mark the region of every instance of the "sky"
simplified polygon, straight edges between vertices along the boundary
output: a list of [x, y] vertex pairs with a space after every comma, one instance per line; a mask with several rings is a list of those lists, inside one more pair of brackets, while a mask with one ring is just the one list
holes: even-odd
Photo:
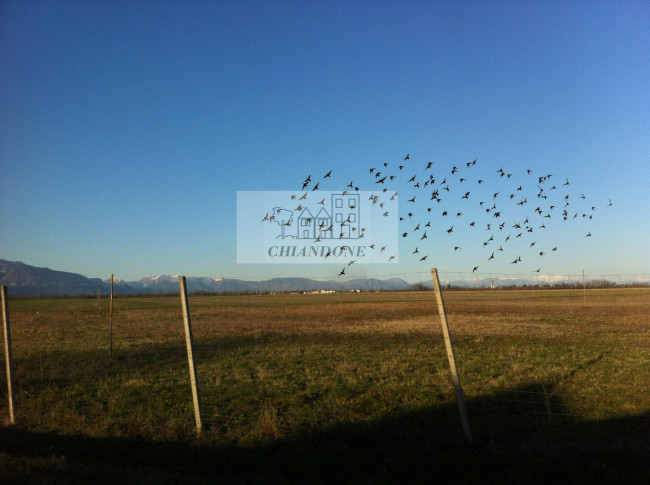
[[[431, 267], [466, 278], [517, 274], [548, 279], [560, 275], [650, 275], [650, 3], [643, 1], [237, 1], [114, 1], [110, 2], [7, 0], [0, 3], [0, 258], [105, 279], [112, 274], [127, 281], [158, 274], [265, 279], [286, 276], [340, 278], [427, 273]], [[237, 192], [294, 191], [299, 198], [320, 181], [319, 190], [373, 190], [383, 197], [399, 192], [399, 247], [391, 248], [391, 263], [237, 263], [237, 247], [248, 235], [237, 228]], [[395, 178], [377, 185], [376, 171]], [[570, 194], [567, 221], [561, 215]], [[436, 188], [442, 201], [428, 199]], [[427, 222], [428, 238], [419, 239]], [[268, 210], [260, 205], [260, 221]], [[432, 174], [436, 182], [423, 186]]]

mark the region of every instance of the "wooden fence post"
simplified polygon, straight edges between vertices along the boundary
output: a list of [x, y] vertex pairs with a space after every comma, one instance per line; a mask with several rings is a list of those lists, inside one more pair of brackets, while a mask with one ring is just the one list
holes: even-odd
[[2, 312], [5, 350], [6, 370], [8, 390], [9, 422], [11, 424], [15, 424], [15, 411], [13, 397], [12, 364], [12, 354], [11, 337], [10, 322], [7, 295], [7, 287], [3, 285], [0, 289], [1, 294]]
[[185, 276], [179, 276], [183, 315], [187, 350], [190, 376], [192, 391], [197, 434], [202, 433], [202, 424], [199, 387], [196, 371], [196, 364], [193, 349], [193, 341], [187, 289]]
[[112, 358], [113, 354], [113, 312], [114, 280], [114, 276], [112, 273], [111, 277], [110, 292], [110, 299], [109, 322], [109, 336], [110, 340], [109, 347], [109, 357]]
[[438, 308], [446, 350], [451, 372], [452, 380], [454, 387], [462, 425], [465, 436], [471, 443], [472, 440], [471, 433], [464, 400], [464, 392], [461, 385], [460, 380], [456, 366], [450, 334], [440, 285], [436, 268], [432, 268], [431, 271]]

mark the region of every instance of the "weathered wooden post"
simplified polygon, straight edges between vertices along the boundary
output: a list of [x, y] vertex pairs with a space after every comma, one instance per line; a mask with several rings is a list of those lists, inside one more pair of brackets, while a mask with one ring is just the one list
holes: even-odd
[[113, 312], [114, 280], [114, 276], [112, 273], [111, 277], [110, 296], [109, 324], [109, 340], [110, 338], [109, 347], [109, 357], [112, 358], [113, 354]]
[[452, 380], [454, 387], [462, 425], [465, 436], [471, 443], [472, 440], [471, 433], [464, 400], [464, 394], [456, 366], [452, 344], [440, 285], [436, 268], [432, 268], [431, 271], [438, 308], [446, 350], [451, 372]]
[[187, 289], [185, 276], [179, 276], [183, 315], [187, 350], [191, 385], [193, 398], [196, 426], [198, 435], [202, 432], [202, 424], [199, 386], [196, 371], [196, 363], [193, 350], [193, 339], [192, 332]]
[[11, 337], [10, 322], [7, 295], [7, 287], [3, 285], [0, 289], [1, 295], [2, 312], [4, 336], [5, 351], [6, 369], [8, 392], [9, 420], [9, 424], [15, 424], [15, 411], [13, 399], [12, 365], [12, 354]]

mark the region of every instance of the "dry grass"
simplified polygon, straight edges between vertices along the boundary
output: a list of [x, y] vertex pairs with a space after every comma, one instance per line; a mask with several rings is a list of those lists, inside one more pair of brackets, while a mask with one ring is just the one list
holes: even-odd
[[[401, 414], [453, 406], [454, 398], [433, 293], [429, 292], [314, 295], [195, 296], [190, 301], [207, 439], [213, 445], [257, 446], [280, 440], [293, 440], [336, 427], [376, 422]], [[543, 415], [542, 424], [569, 418], [577, 422], [592, 422], [650, 413], [650, 291], [642, 289], [587, 290], [586, 306], [580, 290], [447, 291], [444, 295], [457, 360], [471, 415], [497, 415], [516, 401], [518, 413]], [[180, 298], [116, 299], [114, 321], [114, 359], [108, 357], [108, 315], [105, 307], [100, 314], [97, 300], [17, 300], [10, 303], [14, 346], [17, 414], [20, 425], [31, 430], [95, 437], [137, 437], [149, 440], [193, 440], [194, 434]], [[0, 396], [0, 409], [6, 409], [5, 395]], [[452, 432], [459, 424], [449, 421]]]

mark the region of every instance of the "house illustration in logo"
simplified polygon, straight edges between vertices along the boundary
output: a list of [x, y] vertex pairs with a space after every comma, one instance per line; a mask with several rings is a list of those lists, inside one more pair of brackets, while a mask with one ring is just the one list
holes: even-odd
[[312, 214], [308, 208], [304, 208], [298, 217], [298, 230], [297, 238], [302, 239], [310, 239], [315, 238], [316, 231], [316, 227], [314, 218]]
[[333, 220], [333, 229], [330, 234], [330, 237], [335, 238], [355, 239], [359, 237], [360, 233], [360, 227], [359, 206], [360, 198], [359, 194], [351, 194], [341, 193], [341, 194], [331, 194], [331, 212]]
[[[287, 237], [302, 239], [357, 239], [361, 236], [359, 203], [360, 199], [359, 194], [333, 193], [329, 199], [329, 212], [324, 205], [317, 212], [312, 208], [305, 206], [297, 217], [294, 230], [289, 229], [293, 222], [293, 213], [289, 210], [290, 215], [280, 223], [281, 233], [278, 237], [283, 239]], [[279, 212], [278, 208], [274, 209]]]

